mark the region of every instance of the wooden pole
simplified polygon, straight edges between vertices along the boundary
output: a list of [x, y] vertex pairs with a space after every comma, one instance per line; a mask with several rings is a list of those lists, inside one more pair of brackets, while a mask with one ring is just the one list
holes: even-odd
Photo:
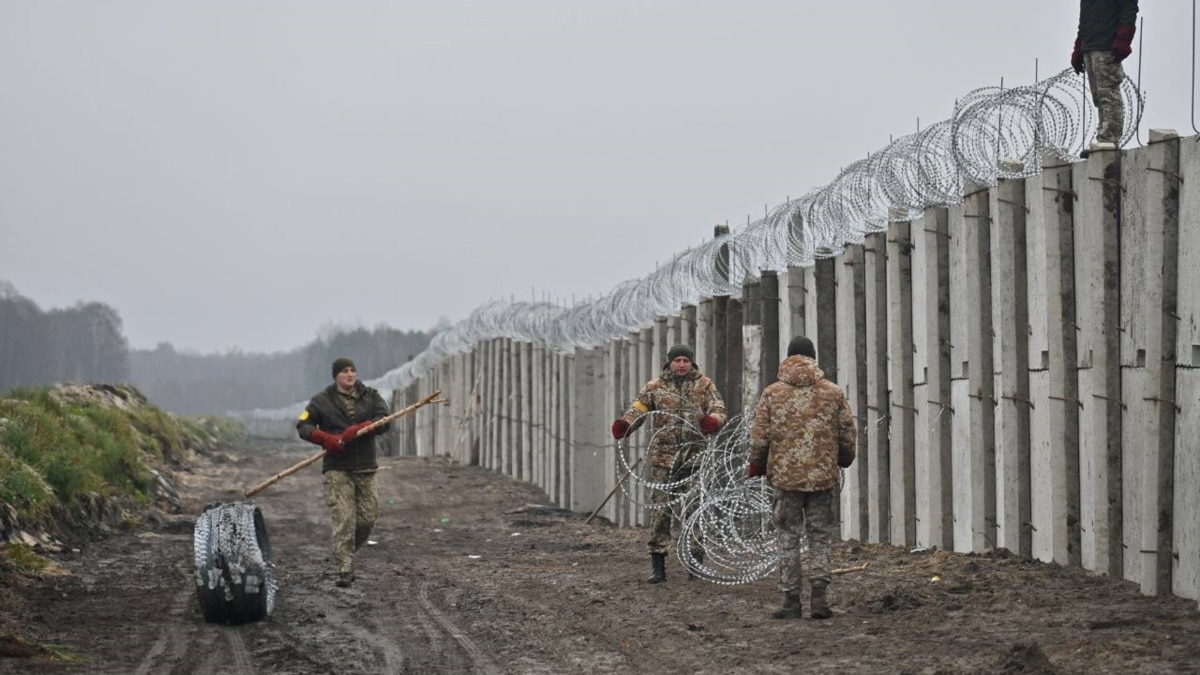
[[[322, 459], [326, 453], [322, 451], [280, 472], [263, 482], [244, 491], [245, 497], [250, 497], [283, 479]], [[446, 399], [437, 399], [441, 392], [436, 390], [420, 401], [401, 410], [379, 419], [357, 432], [356, 437], [366, 434], [379, 427], [403, 416], [427, 404], [442, 402]]]
[[613, 497], [615, 493], [641, 462], [642, 458], [639, 457], [629, 468], [617, 483], [612, 488], [601, 503], [597, 506], [584, 522], [584, 524], [589, 524], [601, 508]]

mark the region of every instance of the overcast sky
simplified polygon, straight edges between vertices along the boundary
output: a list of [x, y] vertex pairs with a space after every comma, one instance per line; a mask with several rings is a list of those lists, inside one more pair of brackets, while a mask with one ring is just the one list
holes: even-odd
[[[1077, 24], [1076, 0], [653, 1], [599, 0], [250, 1], [0, 0], [0, 276], [45, 309], [98, 300], [119, 310], [132, 346], [145, 349], [164, 341], [192, 351], [280, 351], [302, 346], [330, 324], [429, 329], [441, 316], [457, 321], [491, 298], [571, 300], [600, 295], [711, 236], [714, 223], [745, 224], [746, 217], [832, 181], [841, 167], [924, 125], [950, 117], [955, 98], [981, 86], [1029, 83], [1066, 67]], [[1190, 136], [1191, 2], [1144, 2], [1146, 120], [1142, 128], [1172, 127]], [[1125, 70], [1137, 78], [1137, 44]]]

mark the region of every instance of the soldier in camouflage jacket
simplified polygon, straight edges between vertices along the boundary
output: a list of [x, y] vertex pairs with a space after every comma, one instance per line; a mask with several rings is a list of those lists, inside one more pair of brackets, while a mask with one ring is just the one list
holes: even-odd
[[829, 556], [833, 533], [837, 525], [833, 508], [839, 484], [839, 467], [849, 467], [856, 455], [857, 430], [847, 398], [837, 385], [825, 379], [815, 360], [815, 348], [807, 338], [797, 337], [789, 344], [788, 357], [779, 366], [778, 381], [765, 388], [757, 405], [751, 427], [749, 477], [765, 474], [774, 491], [773, 519], [777, 527], [780, 583], [784, 596], [784, 607], [773, 614], [774, 618], [800, 618], [802, 608], [800, 600], [802, 552], [806, 538], [809, 560], [813, 618], [828, 618], [831, 614], [824, 593], [831, 579]]
[[[686, 481], [699, 466], [702, 452], [707, 446], [704, 435], [715, 434], [726, 421], [725, 404], [711, 379], [701, 373], [694, 363], [694, 352], [686, 345], [677, 345], [668, 350], [668, 360], [661, 374], [646, 384], [624, 415], [613, 423], [612, 432], [615, 439], [624, 438], [635, 430], [650, 416], [653, 433], [648, 451], [651, 467], [650, 482], [672, 484]], [[665, 556], [669, 548], [672, 521], [677, 519], [671, 509], [663, 504], [677, 494], [676, 490], [654, 490], [651, 501], [660, 506], [654, 513], [648, 545], [651, 555], [652, 567], [651, 584], [665, 581]], [[703, 558], [703, 551], [692, 551], [690, 555], [700, 563]]]

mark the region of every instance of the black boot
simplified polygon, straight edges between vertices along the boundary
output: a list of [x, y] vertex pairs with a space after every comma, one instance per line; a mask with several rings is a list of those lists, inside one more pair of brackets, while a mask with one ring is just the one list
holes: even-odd
[[801, 618], [802, 612], [802, 603], [798, 592], [785, 592], [783, 596], [783, 603], [782, 607], [771, 614], [771, 619], [796, 619]]
[[832, 612], [827, 603], [826, 594], [826, 584], [817, 583], [813, 583], [811, 590], [811, 615], [812, 619], [827, 619], [832, 616]]
[[665, 554], [659, 553], [651, 553], [652, 567], [652, 575], [647, 579], [648, 583], [656, 584], [661, 583], [666, 581], [665, 566]]

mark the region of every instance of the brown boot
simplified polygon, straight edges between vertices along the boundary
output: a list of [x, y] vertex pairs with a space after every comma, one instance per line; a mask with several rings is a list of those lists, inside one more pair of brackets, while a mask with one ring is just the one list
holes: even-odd
[[826, 596], [826, 584], [814, 583], [811, 589], [811, 619], [827, 619], [832, 616], [832, 612], [827, 603]]
[[797, 619], [801, 617], [802, 613], [802, 603], [798, 592], [785, 592], [783, 596], [783, 606], [771, 614], [771, 619]]

